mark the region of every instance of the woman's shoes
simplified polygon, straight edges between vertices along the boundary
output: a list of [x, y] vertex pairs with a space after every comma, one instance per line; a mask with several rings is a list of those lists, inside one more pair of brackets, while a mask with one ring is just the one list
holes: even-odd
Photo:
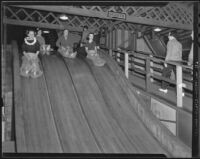
[[39, 70], [37, 71], [32, 72], [30, 76], [33, 78], [35, 78], [40, 77], [43, 73], [43, 72]]

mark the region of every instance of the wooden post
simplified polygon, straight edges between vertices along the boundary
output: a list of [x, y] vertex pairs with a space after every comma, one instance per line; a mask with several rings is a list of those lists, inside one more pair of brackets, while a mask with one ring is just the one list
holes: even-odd
[[120, 62], [121, 61], [120, 58], [121, 55], [118, 51], [116, 54], [116, 58], [117, 62]]
[[150, 82], [151, 84], [150, 77], [150, 59], [151, 58], [147, 57], [145, 63], [146, 61], [146, 70], [145, 68], [146, 72], [146, 79], [145, 84], [146, 88], [146, 92], [148, 92], [150, 88]]
[[112, 57], [112, 49], [109, 49], [109, 56]]
[[2, 142], [6, 141], [5, 140], [5, 121], [2, 121]]
[[178, 107], [182, 107], [183, 103], [182, 92], [183, 92], [182, 85], [182, 66], [178, 65], [176, 65], [176, 81], [177, 95], [177, 105]]
[[[151, 69], [151, 67], [155, 66], [154, 65], [153, 61], [151, 60], [150, 61], [150, 73], [152, 73], [153, 75], [154, 71], [152, 67]], [[154, 79], [152, 78], [150, 78], [150, 82], [154, 82]], [[152, 57], [154, 56], [150, 54], [149, 56], [150, 56], [150, 60], [151, 59], [151, 57]]]
[[1, 113], [2, 119], [2, 142], [6, 141], [5, 140], [5, 108], [3, 104], [2, 111], [2, 115]]
[[129, 73], [129, 56], [127, 52], [125, 52], [124, 57], [125, 55], [124, 59], [125, 57], [125, 75], [128, 79]]

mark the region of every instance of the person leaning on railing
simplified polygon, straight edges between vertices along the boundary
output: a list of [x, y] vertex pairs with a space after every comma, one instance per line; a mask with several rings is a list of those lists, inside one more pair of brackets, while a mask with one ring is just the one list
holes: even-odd
[[[169, 32], [168, 38], [169, 40], [167, 44], [167, 51], [165, 59], [166, 62], [171, 61], [178, 62], [182, 61], [182, 45], [176, 38], [176, 34], [175, 32], [171, 32], [170, 34]], [[164, 67], [163, 69], [162, 76], [166, 78], [170, 78], [172, 70], [175, 72], [176, 72], [176, 66], [165, 63], [164, 62]], [[167, 87], [168, 89], [169, 84], [168, 82], [162, 81], [161, 88], [159, 90], [165, 93], [169, 92], [168, 91]]]

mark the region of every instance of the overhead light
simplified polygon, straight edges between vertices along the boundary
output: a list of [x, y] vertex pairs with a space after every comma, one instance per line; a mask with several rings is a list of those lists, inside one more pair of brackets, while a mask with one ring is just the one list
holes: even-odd
[[158, 27], [153, 30], [156, 32], [162, 31], [161, 30], [161, 28]]
[[68, 20], [68, 17], [64, 14], [63, 14], [58, 17], [62, 20]]
[[49, 33], [49, 31], [48, 30], [44, 30], [43, 33]]

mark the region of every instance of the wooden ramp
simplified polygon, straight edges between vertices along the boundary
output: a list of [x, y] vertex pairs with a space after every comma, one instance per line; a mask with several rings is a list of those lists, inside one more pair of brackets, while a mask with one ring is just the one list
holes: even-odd
[[[140, 100], [131, 100], [136, 99], [131, 91], [127, 89], [125, 85], [127, 81], [120, 80], [126, 77], [120, 73], [120, 68], [106, 54], [105, 58], [108, 63], [103, 67], [96, 67], [87, 59], [83, 60], [79, 59], [67, 59], [57, 55], [45, 56], [41, 57], [41, 63], [44, 75], [36, 79], [29, 79], [19, 76], [19, 60], [17, 54], [14, 57], [14, 90], [16, 137], [16, 148], [17, 152], [59, 153], [127, 153], [164, 154], [167, 156], [176, 156], [176, 153], [180, 154], [179, 152], [174, 153], [164, 145], [160, 143], [148, 128], [147, 128], [138, 114], [135, 110], [133, 104], [137, 104]], [[184, 146], [180, 150], [185, 150], [181, 155], [185, 156], [189, 155]]]

